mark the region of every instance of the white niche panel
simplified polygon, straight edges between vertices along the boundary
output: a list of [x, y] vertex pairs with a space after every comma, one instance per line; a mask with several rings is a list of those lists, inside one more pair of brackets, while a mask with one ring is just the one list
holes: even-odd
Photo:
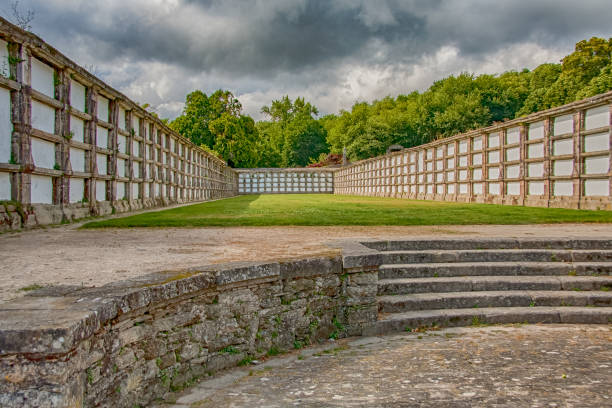
[[108, 122], [109, 122], [109, 100], [99, 95], [98, 94], [97, 113], [97, 118], [103, 121]]
[[591, 179], [585, 181], [584, 186], [584, 192], [585, 196], [609, 196], [609, 179]]
[[528, 185], [528, 194], [531, 195], [544, 195], [544, 182], [529, 182]]
[[506, 137], [506, 144], [510, 145], [513, 144], [518, 144], [520, 141], [520, 129], [519, 127], [515, 127], [507, 130]]
[[597, 157], [589, 157], [585, 158], [585, 174], [599, 174], [608, 173], [609, 169], [609, 156], [599, 156]]
[[595, 129], [602, 127], [609, 126], [610, 122], [610, 105], [605, 105], [599, 107], [593, 108], [586, 111], [585, 116], [585, 130]]
[[610, 136], [608, 132], [603, 133], [599, 133], [591, 135], [584, 136], [584, 152], [602, 151], [606, 151], [610, 150]]
[[86, 109], [86, 88], [79, 83], [75, 81], [71, 81], [70, 88], [70, 106], [84, 113]]
[[509, 161], [516, 161], [520, 160], [520, 148], [518, 147], [514, 147], [516, 148], [511, 148], [506, 150], [506, 160]]
[[69, 199], [71, 203], [79, 202], [83, 200], [84, 196], [84, 187], [85, 183], [84, 179], [76, 178], [70, 178], [70, 184]]
[[508, 195], [512, 195], [516, 196], [520, 195], [520, 183], [516, 182], [511, 182], [513, 183], [507, 183], [506, 186], [506, 194]]
[[31, 84], [33, 89], [51, 98], [55, 98], [54, 91], [54, 69], [50, 66], [35, 58], [31, 58]]
[[31, 175], [31, 202], [33, 203], [52, 204], [53, 183], [51, 177], [45, 176], [35, 175]]
[[566, 115], [554, 118], [553, 131], [553, 135], [555, 136], [564, 134], [573, 133], [573, 115]]
[[488, 148], [492, 148], [497, 147], [500, 145], [500, 138], [498, 133], [488, 134]]
[[[4, 88], [0, 87], [0, 162], [9, 163], [11, 155], [11, 140], [13, 128], [11, 121], [11, 104], [10, 91]], [[0, 39], [0, 46], [2, 42]]]
[[555, 181], [553, 184], [553, 195], [556, 196], [573, 196], [573, 182], [571, 181], [561, 180], [563, 181]]
[[85, 163], [85, 151], [80, 149], [72, 148], [71, 146], [70, 151], [70, 159], [72, 171], [79, 172], [86, 172]]
[[528, 169], [527, 174], [528, 172], [528, 177], [543, 177], [544, 175], [544, 164], [543, 162], [539, 162], [537, 163], [529, 163], [528, 165]]
[[55, 109], [47, 105], [34, 100], [33, 100], [31, 104], [32, 108], [31, 117], [32, 127], [45, 132], [52, 134], [54, 134], [55, 130]]
[[107, 156], [103, 154], [97, 154], [96, 156], [96, 160], [97, 170], [99, 175], [106, 175], [107, 173]]
[[488, 190], [489, 194], [494, 195], [499, 195], [501, 194], [500, 183], [489, 183], [488, 186]]
[[11, 198], [11, 188], [10, 173], [2, 172], [0, 172], [0, 200], [10, 200]]
[[553, 176], [571, 176], [573, 173], [573, 169], [574, 163], [571, 159], [569, 160], [555, 160], [553, 163]]
[[573, 154], [573, 139], [569, 139], [555, 140], [553, 143], [553, 155], [556, 156]]
[[544, 144], [542, 143], [535, 143], [537, 144], [532, 144], [528, 145], [528, 158], [539, 158], [544, 156]]
[[527, 135], [527, 140], [535, 140], [540, 139], [544, 137], [544, 123], [545, 122], [541, 121], [540, 122], [536, 122], [529, 125]]
[[36, 138], [31, 138], [31, 146], [32, 156], [34, 160], [34, 165], [37, 167], [52, 169], [54, 168], [56, 163], [55, 158], [55, 144], [47, 141]]
[[96, 201], [105, 201], [106, 199], [106, 182], [103, 180], [97, 180], [95, 184], [96, 186]]
[[75, 116], [70, 116], [70, 130], [72, 137], [73, 141], [84, 143], [84, 121], [79, 118]]
[[512, 179], [519, 178], [520, 172], [520, 166], [518, 165], [512, 165], [510, 166], [506, 166], [505, 177], [508, 178]]

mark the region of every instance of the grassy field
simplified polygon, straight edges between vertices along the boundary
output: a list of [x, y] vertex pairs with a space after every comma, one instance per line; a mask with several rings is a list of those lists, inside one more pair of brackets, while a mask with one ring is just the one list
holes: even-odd
[[567, 223], [612, 223], [612, 211], [596, 211], [474, 204], [410, 200], [387, 198], [311, 194], [309, 195], [250, 195], [130, 216], [100, 221], [89, 222], [82, 228], [141, 227], [196, 227], [219, 226], [276, 226], [289, 225], [312, 226], [348, 225], [435, 225], [502, 224]]

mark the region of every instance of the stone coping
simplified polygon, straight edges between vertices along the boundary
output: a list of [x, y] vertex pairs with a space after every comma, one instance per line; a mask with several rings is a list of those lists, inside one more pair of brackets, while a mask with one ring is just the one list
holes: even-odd
[[56, 286], [40, 289], [24, 297], [0, 306], [0, 355], [23, 353], [34, 354], [65, 354], [75, 348], [79, 342], [90, 337], [108, 322], [130, 312], [170, 300], [176, 300], [192, 296], [203, 290], [229, 285], [240, 286], [268, 280], [288, 279], [343, 273], [340, 255], [325, 256], [278, 262], [243, 262], [195, 267], [180, 271], [162, 271], [134, 279], [111, 283], [100, 287]]

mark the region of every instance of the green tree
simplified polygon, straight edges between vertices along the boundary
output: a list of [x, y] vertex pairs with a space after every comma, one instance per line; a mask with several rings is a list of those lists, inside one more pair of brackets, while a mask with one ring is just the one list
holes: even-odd
[[612, 63], [602, 69], [599, 75], [593, 78], [586, 87], [582, 88], [577, 94], [576, 99], [583, 99], [589, 97], [612, 90]]
[[269, 124], [259, 127], [265, 131], [265, 139], [269, 144], [269, 148], [279, 154], [274, 156], [270, 155], [266, 159], [276, 158], [280, 160], [275, 165], [283, 167], [305, 166], [324, 153], [328, 152], [325, 128], [314, 118], [319, 113], [315, 106], [299, 97], [292, 101], [287, 95], [279, 100], [275, 100], [268, 106], [262, 107], [261, 112], [270, 118]]
[[199, 90], [187, 94], [185, 106], [181, 115], [171, 122], [169, 126], [175, 131], [191, 140], [195, 145], [204, 145], [212, 149], [214, 143], [214, 137], [208, 126], [211, 119], [211, 109], [210, 102], [207, 95]]
[[233, 115], [228, 112], [224, 112], [216, 119], [210, 123], [209, 127], [211, 131], [215, 136], [215, 144], [213, 148], [225, 160], [236, 167], [242, 167], [244, 168], [253, 167], [257, 164], [256, 151], [256, 146], [257, 130], [254, 122], [251, 117], [242, 115], [237, 116]]
[[562, 105], [580, 99], [582, 89], [588, 86], [593, 79], [599, 76], [602, 71], [612, 63], [612, 37], [607, 40], [600, 38], [594, 37], [589, 40], [583, 40], [576, 44], [575, 51], [562, 59], [561, 70], [559, 77], [546, 92], [543, 98], [544, 102], [545, 108]]
[[182, 115], [170, 123], [170, 127], [179, 133], [189, 138], [192, 142], [216, 153], [220, 157], [232, 164], [241, 167], [250, 167], [257, 164], [257, 156], [255, 147], [257, 142], [257, 129], [252, 118], [242, 114], [242, 106], [238, 99], [229, 91], [219, 90], [208, 96], [200, 90], [196, 90], [187, 95], [186, 102]]

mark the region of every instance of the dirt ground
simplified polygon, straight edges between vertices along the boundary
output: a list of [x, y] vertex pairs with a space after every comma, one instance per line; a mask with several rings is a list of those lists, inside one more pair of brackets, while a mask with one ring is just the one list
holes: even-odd
[[22, 296], [26, 292], [20, 289], [34, 284], [44, 286], [54, 284], [96, 286], [157, 271], [172, 270], [235, 261], [262, 261], [296, 257], [330, 252], [329, 244], [336, 240], [352, 238], [371, 238], [390, 239], [394, 238], [479, 236], [484, 237], [612, 237], [612, 224], [561, 225], [488, 226], [376, 227], [267, 227], [135, 229], [80, 230], [78, 224], [70, 225], [0, 235], [0, 258], [2, 262], [0, 285], [0, 303]]

